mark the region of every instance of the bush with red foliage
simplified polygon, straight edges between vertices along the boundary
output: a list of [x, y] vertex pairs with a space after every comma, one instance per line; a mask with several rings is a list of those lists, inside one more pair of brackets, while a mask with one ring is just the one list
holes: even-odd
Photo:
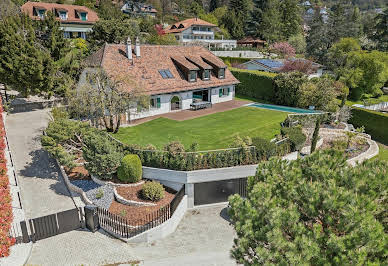
[[306, 74], [311, 74], [317, 71], [317, 68], [313, 66], [313, 62], [308, 60], [300, 59], [297, 59], [293, 60], [287, 60], [285, 61], [283, 67], [279, 70], [282, 72], [292, 72], [297, 71]]
[[288, 58], [290, 57], [294, 57], [296, 53], [295, 48], [292, 46], [287, 42], [278, 42], [273, 44], [269, 47], [269, 49], [270, 51], [279, 55], [282, 57]]
[[5, 257], [9, 255], [9, 251], [10, 247], [15, 243], [15, 239], [9, 237], [9, 233], [12, 221], [13, 220], [12, 207], [11, 203], [12, 201], [10, 193], [9, 180], [7, 176], [7, 171], [5, 153], [5, 149], [6, 147], [4, 139], [5, 134], [4, 123], [2, 113], [3, 113], [1, 97], [0, 98], [0, 257]]

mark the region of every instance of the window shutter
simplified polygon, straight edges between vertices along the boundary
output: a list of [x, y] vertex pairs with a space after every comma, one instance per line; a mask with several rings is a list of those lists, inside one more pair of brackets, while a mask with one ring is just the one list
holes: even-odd
[[157, 108], [160, 108], [161, 106], [161, 102], [160, 98], [157, 98]]
[[230, 88], [228, 86], [228, 97], [230, 94]]
[[219, 97], [222, 97], [223, 93], [223, 90], [221, 89], [219, 89]]

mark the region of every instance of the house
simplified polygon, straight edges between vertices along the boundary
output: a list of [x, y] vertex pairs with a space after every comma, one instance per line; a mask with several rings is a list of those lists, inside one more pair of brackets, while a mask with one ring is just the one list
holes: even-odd
[[183, 45], [201, 45], [206, 46], [210, 48], [212, 47], [217, 48], [228, 49], [237, 48], [237, 41], [233, 40], [215, 39], [215, 33], [217, 29], [217, 26], [213, 24], [198, 18], [191, 18], [175, 23], [165, 30], [165, 34], [174, 34], [176, 39]]
[[241, 64], [237, 66], [237, 68], [251, 70], [256, 70], [275, 73], [284, 72], [288, 72], [284, 68], [287, 61], [294, 63], [300, 67], [297, 69], [305, 68], [308, 75], [309, 73], [309, 78], [318, 77], [323, 76], [324, 66], [306, 59], [298, 58], [291, 58], [286, 60], [282, 59], [254, 59], [247, 62]]
[[64, 33], [65, 38], [80, 38], [87, 39], [87, 34], [91, 32], [93, 25], [99, 20], [97, 13], [88, 8], [84, 6], [70, 5], [58, 4], [54, 3], [32, 2], [26, 2], [21, 8], [22, 12], [28, 15], [31, 19], [36, 20], [40, 20], [44, 19], [48, 12], [52, 12], [58, 21], [60, 21], [60, 26]]
[[141, 16], [146, 17], [144, 16], [149, 16], [155, 18], [157, 13], [157, 10], [151, 5], [139, 2], [131, 1], [127, 1], [123, 6], [121, 9], [122, 12], [128, 14], [138, 17]]
[[213, 104], [229, 101], [234, 98], [235, 86], [239, 82], [232, 74], [221, 60], [202, 46], [173, 46], [151, 45], [140, 45], [139, 39], [133, 47], [129, 38], [126, 44], [106, 44], [99, 50], [86, 59], [86, 67], [81, 76], [80, 84], [85, 81], [89, 73], [93, 73], [98, 69], [103, 69], [111, 79], [120, 82], [121, 89], [131, 92], [136, 88], [141, 88], [150, 98], [149, 108], [145, 110], [138, 110], [137, 105], [130, 109], [130, 115], [126, 114], [127, 121], [179, 110], [190, 109], [192, 103], [201, 102], [207, 102]]
[[237, 45], [241, 46], [257, 48], [264, 48], [264, 47], [266, 43], [265, 41], [260, 39], [256, 39], [252, 37], [247, 37], [243, 39], [237, 41]]

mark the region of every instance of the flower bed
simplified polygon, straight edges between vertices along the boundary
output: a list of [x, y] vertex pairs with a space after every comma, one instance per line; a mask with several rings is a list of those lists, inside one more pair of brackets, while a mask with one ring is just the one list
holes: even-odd
[[335, 136], [331, 137], [326, 137], [323, 139], [323, 143], [320, 149], [334, 149], [339, 150], [344, 152], [347, 159], [351, 159], [356, 157], [365, 152], [369, 149], [370, 146], [366, 140], [365, 140], [361, 137], [356, 138], [355, 140], [351, 142], [351, 143], [348, 149], [346, 145], [347, 140], [345, 136], [341, 137]]
[[1, 98], [0, 99], [0, 257], [5, 257], [9, 255], [9, 248], [15, 243], [15, 239], [9, 237], [9, 232], [13, 218], [12, 207], [12, 199], [10, 193], [9, 180], [7, 174], [6, 160], [5, 155], [5, 151], [6, 145], [4, 139], [5, 134], [4, 123], [2, 113], [3, 112]]

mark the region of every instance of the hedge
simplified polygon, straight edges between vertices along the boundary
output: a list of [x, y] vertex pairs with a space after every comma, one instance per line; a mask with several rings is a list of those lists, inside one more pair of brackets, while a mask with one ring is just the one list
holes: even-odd
[[10, 238], [8, 234], [10, 230], [13, 218], [12, 207], [12, 200], [10, 192], [9, 181], [7, 174], [7, 170], [5, 152], [4, 152], [6, 147], [4, 139], [5, 133], [3, 118], [2, 114], [3, 110], [1, 104], [2, 106], [1, 96], [0, 99], [0, 257], [8, 257], [10, 250], [10, 246], [14, 244], [16, 239]]
[[352, 108], [352, 117], [349, 122], [356, 127], [360, 127], [364, 125], [366, 133], [370, 134], [374, 140], [376, 140], [388, 146], [388, 114], [360, 108]]
[[237, 85], [236, 90], [236, 94], [255, 98], [270, 101], [272, 101], [274, 97], [274, 89], [273, 80], [276, 74], [272, 73], [254, 70], [247, 70], [232, 68], [230, 68], [232, 73], [241, 83]]
[[218, 57], [223, 60], [225, 64], [229, 65], [227, 66], [232, 66], [236, 64], [241, 64], [249, 61], [252, 60], [248, 58], [234, 57]]

